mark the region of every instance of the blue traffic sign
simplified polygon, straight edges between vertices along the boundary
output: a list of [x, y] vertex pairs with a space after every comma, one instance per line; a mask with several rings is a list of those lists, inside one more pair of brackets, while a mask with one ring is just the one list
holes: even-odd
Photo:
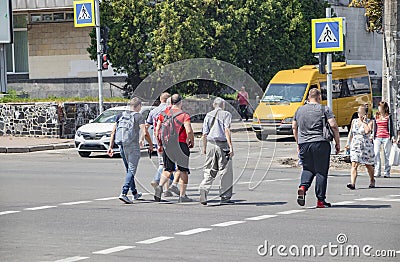
[[312, 19], [312, 53], [324, 52], [328, 52], [343, 51], [343, 18], [328, 18], [324, 19]]
[[75, 27], [80, 27], [93, 26], [95, 25], [94, 6], [94, 1], [92, 0], [82, 0], [78, 1], [74, 1], [74, 23]]

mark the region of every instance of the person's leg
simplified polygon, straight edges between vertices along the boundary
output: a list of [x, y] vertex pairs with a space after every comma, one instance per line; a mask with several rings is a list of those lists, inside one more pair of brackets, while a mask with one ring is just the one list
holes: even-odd
[[374, 145], [375, 163], [375, 176], [379, 177], [380, 175], [381, 177], [381, 159], [380, 154], [381, 144], [381, 140], [380, 138], [376, 138], [374, 141]]
[[188, 172], [186, 171], [181, 171], [180, 174], [180, 181], [179, 179], [180, 185], [180, 197], [182, 197], [186, 196], [186, 192], [188, 181]]
[[[216, 150], [215, 152], [216, 147], [215, 145], [208, 143], [204, 170], [204, 177], [199, 187], [200, 195], [200, 202], [204, 204], [206, 203], [207, 199], [207, 195], [217, 174], [218, 167], [217, 163], [216, 154]], [[206, 192], [202, 192], [203, 189]]]
[[390, 173], [391, 167], [389, 163], [389, 158], [392, 145], [390, 138], [385, 138], [383, 141], [384, 160], [384, 176], [386, 177], [390, 177]]
[[354, 188], [355, 186], [356, 181], [358, 174], [358, 170], [357, 172], [358, 166], [359, 164], [356, 162], [352, 162], [351, 169], [351, 184]]
[[375, 186], [374, 170], [374, 167], [371, 165], [366, 165], [366, 166], [370, 180], [370, 183], [369, 188], [374, 188]]
[[131, 191], [134, 197], [135, 196], [138, 194], [136, 187], [135, 181], [135, 177], [139, 161], [140, 157], [140, 150], [136, 150], [132, 152], [130, 152], [130, 154], [128, 157], [128, 167], [130, 171], [131, 175], [130, 186]]
[[158, 159], [158, 163], [159, 165], [157, 170], [155, 174], [152, 182], [151, 183], [152, 186], [154, 187], [159, 185], [162, 172], [163, 172], [164, 167], [163, 162], [163, 158], [162, 153], [161, 153], [157, 151]]
[[311, 143], [305, 143], [307, 144], [302, 144], [298, 147], [300, 147], [299, 157], [300, 155], [300, 160], [302, 161], [303, 165], [301, 177], [300, 187], [304, 186], [306, 191], [308, 190], [308, 189], [311, 185], [315, 175], [314, 174], [314, 160], [311, 153], [310, 148]]
[[315, 192], [318, 200], [324, 202], [325, 202], [327, 186], [328, 174], [330, 162], [330, 156], [331, 148], [330, 143], [326, 142], [316, 142], [318, 143], [313, 143], [312, 148], [314, 162], [316, 177]]
[[130, 182], [132, 178], [132, 174], [130, 168], [129, 170], [129, 165], [127, 157], [126, 151], [123, 146], [120, 146], [120, 154], [123, 161], [125, 167], [126, 173], [124, 184], [122, 188], [122, 194], [125, 195], [128, 193], [130, 186]]
[[219, 147], [218, 162], [219, 170], [221, 177], [221, 184], [220, 193], [221, 199], [231, 199], [233, 191], [233, 172], [232, 159], [227, 160], [225, 154], [222, 149], [227, 147], [226, 146], [222, 147], [224, 148]]

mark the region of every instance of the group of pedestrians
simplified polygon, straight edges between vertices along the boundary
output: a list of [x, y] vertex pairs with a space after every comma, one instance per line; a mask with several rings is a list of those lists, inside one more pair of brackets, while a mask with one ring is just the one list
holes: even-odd
[[[109, 156], [113, 156], [113, 146], [117, 143], [125, 168], [126, 176], [119, 199], [126, 204], [130, 204], [141, 197], [142, 193], [137, 191], [135, 183], [135, 176], [140, 156], [140, 148], [146, 139], [149, 144], [149, 154], [152, 154], [153, 149], [157, 149], [158, 161], [158, 168], [151, 184], [155, 190], [154, 195], [155, 201], [160, 202], [164, 192], [164, 197], [172, 197], [173, 193], [179, 196], [179, 202], [190, 202], [194, 201], [186, 195], [186, 191], [189, 179], [190, 169], [189, 170], [190, 149], [194, 147], [194, 134], [188, 114], [182, 110], [183, 98], [178, 94], [161, 93], [160, 98], [160, 105], [152, 110], [145, 121], [140, 113], [141, 105], [140, 99], [134, 97], [129, 104], [129, 110], [117, 116], [116, 122], [111, 135], [110, 146], [108, 152]], [[233, 149], [230, 130], [232, 114], [225, 110], [225, 101], [217, 96], [213, 103], [214, 109], [206, 115], [202, 128], [203, 138], [203, 147], [202, 152], [206, 155], [204, 171], [204, 178], [200, 185], [200, 201], [201, 205], [207, 205], [207, 196], [214, 180], [220, 173], [221, 183], [220, 195], [222, 204], [234, 204], [231, 200], [233, 185], [233, 170], [232, 165]], [[148, 130], [151, 125], [154, 129], [153, 137], [151, 138]], [[131, 134], [126, 142], [119, 138], [124, 137], [126, 133]], [[130, 189], [133, 196], [132, 200], [126, 195]]]
[[[300, 161], [302, 164], [302, 171], [300, 184], [297, 193], [297, 201], [300, 206], [304, 206], [305, 202], [306, 194], [311, 185], [312, 181], [316, 176], [315, 191], [317, 199], [317, 208], [331, 207], [330, 203], [326, 201], [326, 192], [331, 149], [330, 139], [335, 140], [335, 150], [337, 155], [340, 150], [340, 139], [339, 130], [334, 115], [329, 107], [321, 105], [321, 93], [318, 89], [314, 88], [309, 91], [307, 104], [301, 107], [296, 111], [292, 125], [294, 137], [298, 145], [298, 150]], [[381, 177], [381, 159], [380, 152], [382, 145], [384, 150], [384, 177], [389, 178], [390, 174], [389, 156], [392, 143], [396, 142], [392, 119], [389, 113], [389, 107], [387, 102], [382, 101], [379, 104], [375, 119], [367, 119], [368, 109], [364, 104], [358, 107], [358, 117], [351, 122], [347, 143], [345, 147], [349, 151], [351, 162], [351, 182], [346, 186], [353, 191], [356, 187], [357, 170], [359, 165], [365, 165], [369, 175], [370, 181], [369, 188], [375, 188], [375, 177]], [[325, 134], [330, 131], [327, 129], [331, 129], [333, 137], [330, 138]]]

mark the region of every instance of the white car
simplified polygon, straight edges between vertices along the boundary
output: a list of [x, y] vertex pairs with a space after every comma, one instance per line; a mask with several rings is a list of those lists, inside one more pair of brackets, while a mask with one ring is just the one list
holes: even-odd
[[[91, 122], [82, 126], [76, 131], [75, 138], [75, 147], [81, 157], [89, 157], [92, 152], [107, 152], [110, 142], [110, 138], [117, 116], [128, 109], [126, 106], [121, 106], [119, 107], [114, 107], [106, 110]], [[142, 106], [141, 112], [145, 120], [146, 120], [149, 113], [155, 106]], [[119, 149], [117, 145], [114, 145], [114, 152], [119, 154]], [[153, 136], [153, 125], [149, 129], [150, 136]]]

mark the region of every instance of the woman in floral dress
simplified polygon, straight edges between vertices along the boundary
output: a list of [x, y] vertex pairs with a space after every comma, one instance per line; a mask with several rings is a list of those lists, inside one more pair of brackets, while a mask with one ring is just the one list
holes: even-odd
[[375, 188], [374, 169], [374, 150], [373, 143], [371, 137], [371, 133], [373, 129], [373, 122], [369, 119], [368, 119], [366, 114], [367, 112], [366, 107], [363, 105], [358, 108], [358, 114], [359, 118], [352, 120], [351, 127], [346, 145], [346, 149], [350, 148], [350, 157], [352, 165], [351, 170], [351, 182], [346, 186], [350, 189], [354, 190], [357, 176], [357, 169], [359, 165], [365, 165], [367, 169], [370, 179], [370, 183], [369, 188]]

